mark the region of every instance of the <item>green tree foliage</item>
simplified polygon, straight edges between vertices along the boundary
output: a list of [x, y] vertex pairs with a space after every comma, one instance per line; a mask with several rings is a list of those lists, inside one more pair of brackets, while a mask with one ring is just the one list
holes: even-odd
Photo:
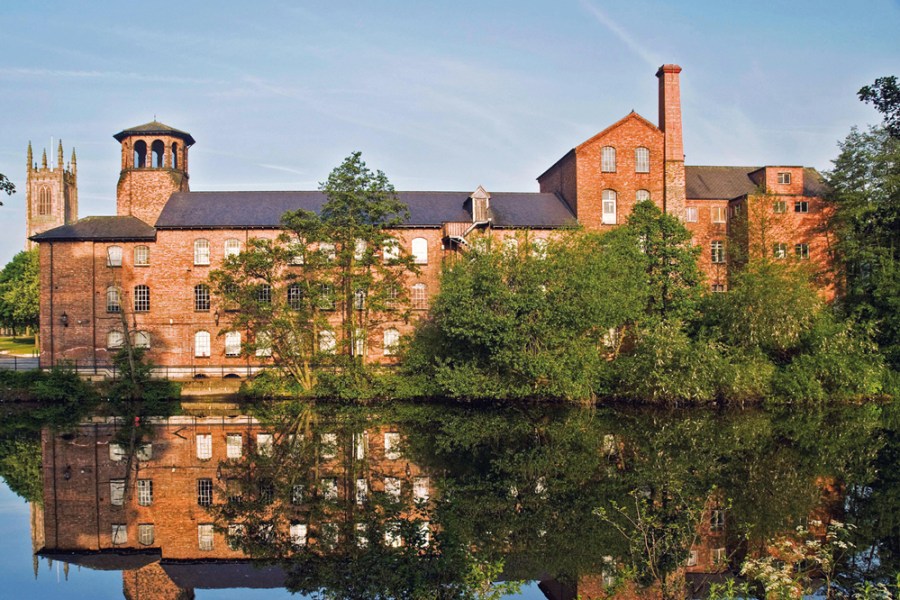
[[862, 132], [854, 128], [840, 146], [841, 151], [826, 179], [831, 189], [829, 199], [834, 211], [830, 224], [837, 240], [838, 259], [844, 275], [842, 299], [847, 314], [875, 326], [876, 339], [891, 365], [896, 369], [900, 364], [900, 269], [898, 265], [900, 249], [900, 139], [890, 136], [885, 130], [875, 128]]
[[474, 242], [472, 249], [444, 269], [440, 292], [432, 306], [432, 320], [421, 325], [405, 358], [405, 371], [421, 376], [427, 393], [462, 398], [559, 398], [582, 399], [591, 397], [611, 346], [610, 329], [625, 325], [640, 317], [646, 304], [646, 289], [641, 270], [643, 259], [635, 242], [622, 232], [605, 235], [572, 232], [544, 245], [524, 235], [514, 244], [496, 242], [488, 236]]
[[15, 329], [30, 327], [34, 329], [38, 327], [40, 295], [39, 260], [38, 249], [19, 252], [0, 272], [0, 325]]
[[676, 319], [691, 320], [695, 315], [702, 292], [701, 288], [702, 276], [696, 261], [701, 249], [693, 245], [690, 232], [677, 217], [664, 213], [651, 201], [642, 201], [635, 205], [624, 230], [632, 236], [643, 250], [643, 268], [649, 287], [649, 293], [646, 307], [647, 317], [658, 320]]
[[[227, 259], [223, 268], [212, 273], [210, 277], [226, 311], [227, 331], [250, 332], [243, 345], [243, 353], [271, 355], [275, 366], [307, 394], [319, 383], [320, 367], [340, 368], [340, 380], [353, 379], [357, 384], [365, 381], [365, 344], [376, 324], [405, 321], [409, 315], [406, 276], [416, 270], [412, 258], [387, 231], [405, 222], [409, 212], [382, 171], [371, 171], [356, 151], [335, 168], [320, 188], [327, 198], [319, 214], [301, 209], [283, 215], [285, 232], [275, 240], [252, 239], [243, 253]], [[323, 335], [334, 343], [323, 342]]]
[[884, 127], [893, 138], [900, 138], [900, 87], [895, 76], [888, 76], [877, 78], [873, 84], [865, 86], [859, 90], [858, 95], [861, 101], [872, 104], [884, 116]]
[[[16, 192], [15, 185], [4, 175], [0, 172], [0, 192], [6, 193], [7, 195], [11, 195]], [[4, 205], [0, 201], [0, 206]]]

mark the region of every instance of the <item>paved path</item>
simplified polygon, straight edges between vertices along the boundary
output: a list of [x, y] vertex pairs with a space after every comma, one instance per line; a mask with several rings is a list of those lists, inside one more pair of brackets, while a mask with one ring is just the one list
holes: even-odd
[[39, 359], [36, 357], [29, 357], [31, 356], [22, 357], [4, 354], [0, 354], [0, 369], [23, 370], [31, 370], [39, 368]]

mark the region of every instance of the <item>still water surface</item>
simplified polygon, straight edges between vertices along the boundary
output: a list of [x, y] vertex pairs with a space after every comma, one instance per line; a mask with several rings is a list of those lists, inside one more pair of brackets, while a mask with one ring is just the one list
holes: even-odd
[[329, 597], [340, 598], [536, 598], [651, 597], [663, 591], [707, 598], [710, 586], [737, 577], [744, 564], [770, 565], [786, 572], [791, 585], [811, 593], [829, 578], [846, 591], [863, 581], [891, 583], [900, 569], [900, 410], [892, 405], [797, 411], [778, 410], [731, 413], [594, 410], [552, 407], [502, 408], [403, 405], [386, 408], [305, 407], [248, 416], [177, 416], [139, 424], [100, 418], [46, 425], [19, 414], [6, 415], [0, 447], [0, 472], [8, 485], [0, 490], [0, 531], [4, 540], [0, 597], [97, 598], [233, 598]]

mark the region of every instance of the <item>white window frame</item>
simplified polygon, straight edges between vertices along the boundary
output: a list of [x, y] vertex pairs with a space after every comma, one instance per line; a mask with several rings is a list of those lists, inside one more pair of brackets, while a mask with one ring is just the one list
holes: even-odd
[[402, 483], [401, 479], [394, 477], [384, 477], [384, 493], [394, 501], [400, 501], [402, 490]]
[[418, 237], [411, 240], [411, 253], [413, 257], [413, 262], [416, 264], [428, 264], [428, 242], [426, 238]]
[[256, 446], [257, 452], [260, 456], [271, 457], [274, 452], [274, 436], [270, 433], [258, 433], [256, 436]]
[[787, 244], [783, 242], [777, 242], [773, 244], [773, 255], [775, 259], [783, 259], [787, 258]]
[[796, 213], [805, 214], [809, 212], [809, 202], [804, 200], [799, 200], [794, 202], [794, 212]]
[[112, 545], [124, 545], [128, 543], [127, 528], [126, 524], [122, 523], [123, 524], [112, 524], [111, 529], [111, 541]]
[[319, 351], [324, 354], [336, 354], [337, 346], [337, 340], [334, 331], [326, 329], [319, 332]]
[[210, 460], [212, 457], [212, 434], [196, 434], [196, 457], [200, 460]]
[[139, 245], [134, 247], [133, 253], [134, 261], [134, 266], [149, 266], [149, 247], [145, 245]]
[[209, 478], [199, 478], [197, 481], [197, 491], [198, 505], [200, 506], [207, 507], [212, 506], [213, 494], [212, 480]]
[[107, 247], [107, 267], [121, 267], [123, 258], [123, 250], [121, 246], [114, 245]]
[[602, 224], [616, 224], [617, 208], [617, 194], [614, 190], [608, 189], [604, 189], [602, 192]]
[[138, 524], [138, 542], [142, 545], [148, 546], [153, 545], [155, 538], [155, 531], [154, 524]]
[[121, 295], [117, 286], [108, 286], [106, 293], [106, 313], [121, 313]]
[[397, 460], [401, 458], [402, 454], [400, 450], [400, 446], [401, 442], [400, 433], [396, 432], [384, 432], [384, 450], [385, 458], [389, 460]]
[[718, 224], [722, 224], [726, 223], [727, 219], [727, 212], [726, 207], [718, 206], [710, 207], [710, 216], [711, 223]]
[[366, 478], [357, 478], [355, 486], [355, 494], [356, 504], [360, 505], [364, 504], [367, 498], [368, 494], [368, 484]]
[[239, 357], [241, 353], [241, 333], [236, 331], [230, 331], [225, 333], [225, 357]]
[[616, 148], [612, 146], [605, 146], [601, 148], [601, 172], [608, 172], [612, 173], [616, 172]]
[[809, 260], [810, 256], [810, 251], [809, 244], [805, 243], [799, 243], [795, 245], [795, 255], [797, 259], [802, 260]]
[[229, 459], [237, 459], [242, 457], [243, 435], [231, 433], [226, 435], [226, 457]]
[[639, 147], [635, 149], [635, 173], [650, 173], [650, 150], [645, 147]]
[[153, 484], [152, 479], [137, 479], [138, 504], [141, 506], [151, 506], [153, 501]]
[[399, 241], [395, 238], [389, 238], [382, 244], [382, 257], [384, 262], [390, 262], [398, 260], [400, 257], [400, 246]]
[[256, 333], [256, 342], [255, 357], [271, 357], [273, 353], [271, 335], [266, 331], [261, 331]]
[[194, 250], [194, 265], [202, 266], [210, 264], [210, 247], [209, 240], [204, 238], [199, 238], [194, 240], [193, 248]]
[[212, 551], [214, 547], [214, 528], [213, 524], [198, 524], [198, 547], [200, 551]]
[[134, 287], [134, 292], [133, 300], [134, 312], [150, 312], [150, 289], [148, 285], [140, 284]]
[[230, 238], [225, 240], [224, 245], [224, 258], [228, 258], [234, 256], [238, 256], [241, 251], [241, 243], [239, 239], [235, 238]]
[[110, 489], [110, 504], [114, 506], [124, 506], [125, 488], [125, 479], [110, 479], [109, 483]]
[[697, 207], [685, 207], [685, 222], [692, 223], [697, 223], [699, 220], [699, 212]]
[[320, 489], [323, 500], [332, 501], [336, 501], [338, 498], [338, 484], [337, 479], [332, 477], [333, 478], [322, 478], [320, 481]]
[[336, 433], [332, 432], [325, 433], [322, 433], [320, 437], [320, 455], [322, 459], [327, 460], [334, 459], [337, 455], [337, 446], [338, 442]]
[[394, 328], [389, 328], [384, 330], [383, 335], [383, 352], [384, 356], [396, 356], [400, 338], [400, 334], [398, 330]]
[[710, 245], [711, 253], [711, 260], [712, 264], [725, 264], [725, 249], [724, 242], [720, 240], [713, 240]]
[[638, 189], [635, 194], [635, 198], [636, 202], [651, 201], [651, 196], [649, 190], [643, 189]]
[[110, 330], [107, 335], [107, 349], [114, 350], [122, 348], [124, 344], [124, 335], [121, 331], [115, 330]]
[[415, 502], [428, 501], [430, 497], [430, 493], [429, 489], [430, 485], [430, 479], [426, 476], [419, 476], [414, 478], [413, 483], [413, 498]]
[[210, 333], [206, 331], [197, 331], [194, 336], [194, 356], [200, 358], [207, 358], [211, 356], [211, 340]]
[[427, 303], [427, 294], [426, 285], [420, 282], [413, 285], [411, 293], [411, 308], [415, 310], [425, 310], [428, 308]]
[[308, 534], [308, 526], [303, 523], [291, 523], [289, 531], [291, 544], [296, 547], [301, 547], [306, 546]]

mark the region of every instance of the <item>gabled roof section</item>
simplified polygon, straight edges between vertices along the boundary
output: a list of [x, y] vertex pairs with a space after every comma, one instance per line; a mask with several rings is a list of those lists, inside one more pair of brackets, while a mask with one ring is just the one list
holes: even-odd
[[[327, 198], [320, 191], [255, 191], [217, 192], [177, 192], [172, 195], [163, 209], [156, 223], [156, 229], [248, 229], [257, 228], [272, 229], [281, 227], [281, 217], [285, 212], [300, 209], [319, 212]], [[490, 196], [494, 227], [560, 228], [574, 223], [575, 217], [561, 198], [551, 193], [493, 192]], [[472, 216], [468, 207], [471, 192], [401, 191], [397, 196], [409, 209], [409, 216], [403, 227], [441, 227], [444, 222], [471, 222]]]
[[[686, 182], [686, 199], [731, 199], [754, 193], [758, 190], [758, 186], [750, 176], [765, 167], [705, 166], [685, 166]], [[810, 168], [803, 168], [804, 176], [804, 186], [803, 195], [813, 197], [821, 197], [827, 195], [828, 189], [817, 170]]]
[[72, 241], [152, 241], [156, 239], [156, 230], [139, 219], [132, 216], [94, 216], [81, 219], [74, 223], [54, 228], [31, 237], [32, 242]]
[[150, 122], [123, 130], [113, 136], [119, 142], [132, 135], [167, 135], [181, 138], [188, 146], [194, 145], [195, 141], [191, 134], [174, 128], [155, 120]]
[[639, 114], [632, 110], [629, 114], [614, 123], [585, 141], [575, 147], [576, 151], [599, 138], [603, 137], [613, 130], [619, 127], [628, 121], [635, 120], [643, 125], [663, 136], [663, 132], [653, 123]]

